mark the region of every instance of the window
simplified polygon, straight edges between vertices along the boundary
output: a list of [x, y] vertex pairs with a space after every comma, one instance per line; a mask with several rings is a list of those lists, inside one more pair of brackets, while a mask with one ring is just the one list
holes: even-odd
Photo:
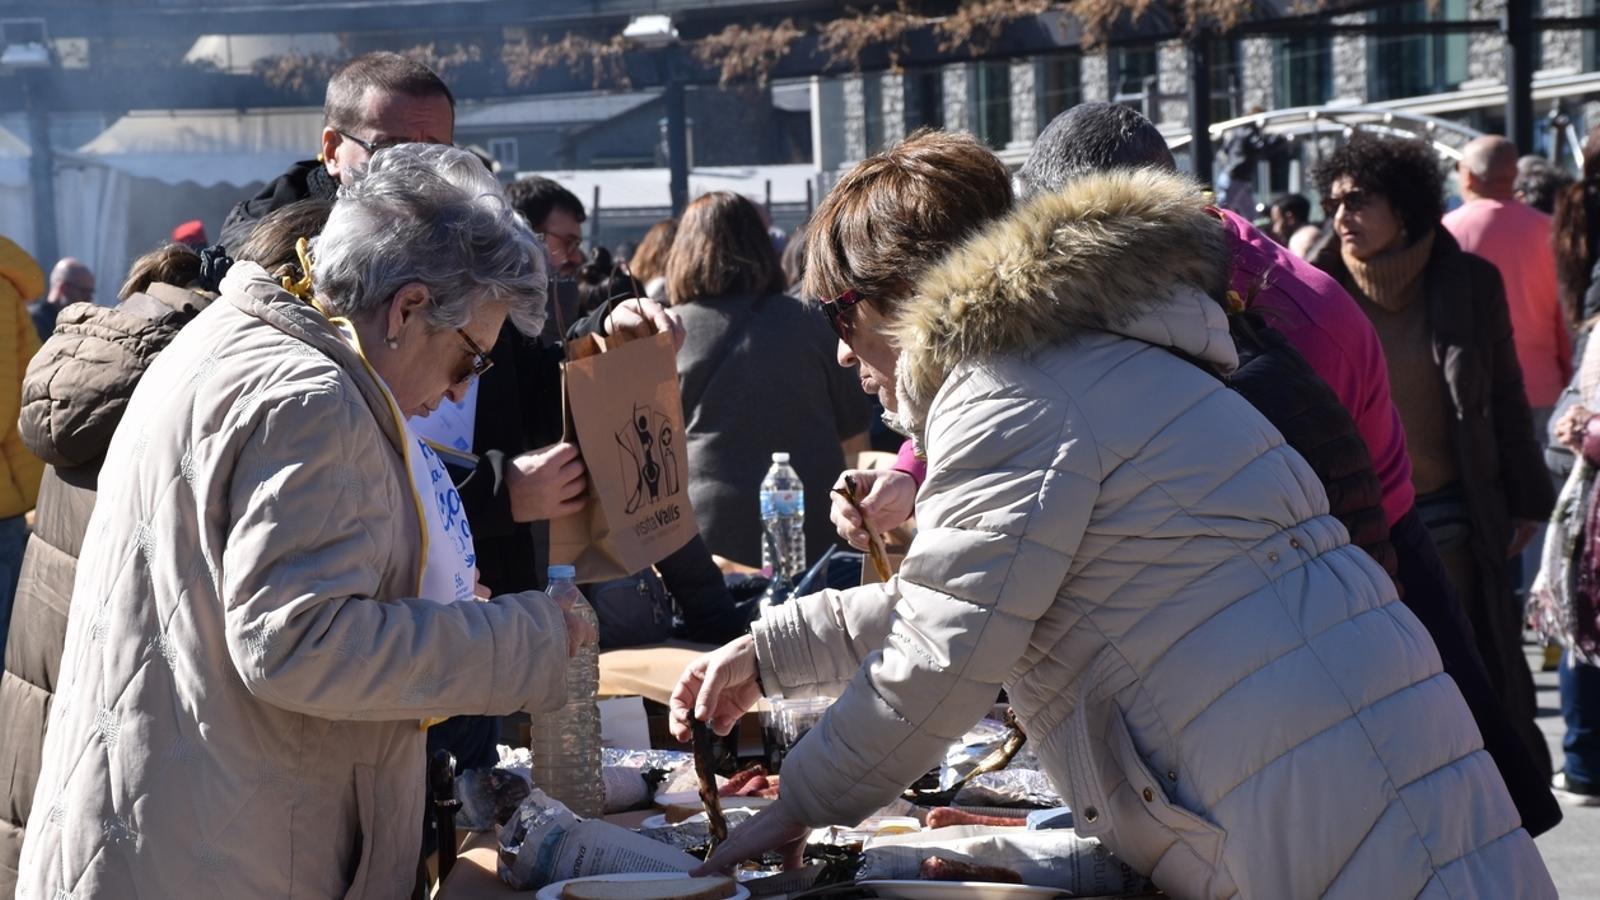
[[519, 144], [517, 138], [507, 137], [489, 139], [488, 145], [489, 154], [499, 165], [502, 171], [513, 172], [519, 170]]
[[862, 76], [863, 127], [866, 153], [871, 156], [883, 150], [885, 139], [885, 124], [884, 120], [882, 79], [879, 73], [870, 73]]
[[[1587, 29], [1582, 32], [1581, 56], [1579, 63], [1583, 71], [1593, 71], [1600, 68], [1600, 33], [1595, 29]], [[1600, 12], [1600, 0], [1584, 0], [1581, 7], [1584, 15], [1594, 15]], [[1544, 15], [1553, 16], [1560, 14], [1553, 11], [1546, 11]]]
[[1211, 121], [1220, 121], [1233, 118], [1243, 113], [1236, 103], [1242, 89], [1242, 65], [1236, 41], [1224, 37], [1211, 40], [1210, 52]]
[[[1368, 39], [1370, 100], [1384, 100], [1423, 95], [1451, 90], [1467, 79], [1468, 34], [1418, 34], [1414, 35], [1374, 37]], [[1427, 9], [1427, 0], [1405, 0], [1405, 2], [1386, 4], [1373, 12], [1374, 21], [1380, 23], [1414, 23], [1441, 20], [1463, 20], [1467, 18], [1468, 0], [1439, 0], [1440, 14], [1430, 16]]]
[[982, 63], [977, 66], [975, 91], [977, 110], [976, 120], [978, 136], [992, 148], [999, 149], [1011, 142], [1010, 64], [1004, 61]]
[[1147, 80], [1151, 80], [1151, 89], [1158, 70], [1157, 51], [1154, 46], [1117, 48], [1112, 52], [1111, 71], [1114, 100], [1118, 102], [1140, 101], [1144, 99]]
[[1322, 105], [1331, 98], [1333, 91], [1332, 68], [1332, 44], [1329, 35], [1304, 34], [1281, 38], [1274, 42], [1274, 105], [1279, 108]]
[[1039, 61], [1039, 97], [1041, 126], [1051, 121], [1058, 115], [1082, 101], [1081, 68], [1081, 57], [1077, 52], [1046, 57]]
[[904, 111], [906, 122], [906, 130], [908, 134], [922, 127], [939, 129], [944, 127], [944, 99], [942, 70], [935, 68], [907, 72], [904, 77], [905, 95]]

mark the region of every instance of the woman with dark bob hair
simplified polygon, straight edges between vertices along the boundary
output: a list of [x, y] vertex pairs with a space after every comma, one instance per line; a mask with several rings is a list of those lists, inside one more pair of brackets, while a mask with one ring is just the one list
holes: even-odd
[[1422, 141], [1383, 138], [1359, 132], [1318, 167], [1315, 178], [1336, 237], [1312, 260], [1349, 290], [1376, 328], [1385, 351], [1393, 397], [1405, 428], [1419, 510], [1433, 536], [1452, 583], [1460, 595], [1486, 669], [1506, 712], [1548, 778], [1550, 754], [1535, 721], [1534, 685], [1521, 645], [1521, 617], [1513, 598], [1510, 564], [1549, 517], [1555, 498], [1534, 428], [1512, 339], [1512, 330], [1501, 275], [1492, 263], [1463, 251], [1443, 226], [1444, 176], [1438, 156]]
[[860, 361], [864, 381], [926, 456], [928, 472], [915, 504], [919, 530], [897, 575], [882, 584], [804, 596], [767, 610], [749, 634], [690, 664], [671, 697], [672, 730], [683, 737], [695, 718], [724, 733], [760, 695], [838, 697], [784, 760], [781, 798], [731, 834], [705, 865], [713, 870], [779, 847], [793, 863], [812, 827], [861, 821], [927, 772], [1005, 690], [1047, 775], [1073, 812], [1074, 825], [1174, 898], [1433, 897], [1554, 897], [1554, 888], [1465, 704], [1422, 624], [1399, 602], [1391, 579], [1330, 514], [1327, 496], [1311, 467], [1224, 378], [1239, 365], [1224, 305], [1230, 280], [1227, 236], [1195, 183], [1175, 173], [1147, 169], [1088, 174], [1013, 208], [1007, 168], [971, 136], [930, 132], [859, 164], [830, 191], [809, 228], [806, 293], [824, 298], [843, 362]]
[[736, 193], [712, 192], [693, 201], [683, 214], [666, 267], [667, 293], [687, 333], [678, 357], [690, 475], [690, 497], [706, 542], [714, 554], [751, 566], [762, 563], [759, 488], [776, 452], [787, 452], [805, 488], [805, 533], [808, 564], [833, 544], [829, 491], [840, 471], [855, 462], [847, 457], [865, 448], [871, 412], [853, 371], [835, 365], [833, 341], [826, 322], [816, 309], [785, 293], [786, 282], [777, 253], [753, 203]]

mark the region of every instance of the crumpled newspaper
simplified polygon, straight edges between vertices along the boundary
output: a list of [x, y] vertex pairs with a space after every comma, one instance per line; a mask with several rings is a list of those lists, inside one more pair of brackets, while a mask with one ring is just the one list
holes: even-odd
[[[684, 851], [707, 844], [709, 840], [709, 826], [704, 817], [653, 828], [641, 828], [638, 833], [648, 838]], [[755, 810], [744, 808], [732, 808], [724, 811], [725, 819], [730, 826], [734, 826], [755, 815]]]
[[559, 802], [535, 788], [499, 833], [497, 870], [502, 881], [516, 890], [532, 890], [557, 881], [594, 875], [646, 872], [686, 872], [698, 865], [700, 861], [676, 849], [600, 819], [581, 819]]
[[995, 831], [975, 826], [947, 836], [951, 829], [879, 838], [867, 842], [857, 879], [918, 879], [922, 862], [931, 856], [983, 866], [996, 866], [1017, 871], [1025, 884], [1055, 888], [1081, 895], [1115, 895], [1150, 890], [1150, 881], [1117, 858], [1098, 840], [1080, 837], [1071, 831], [1021, 831], [1014, 829]]

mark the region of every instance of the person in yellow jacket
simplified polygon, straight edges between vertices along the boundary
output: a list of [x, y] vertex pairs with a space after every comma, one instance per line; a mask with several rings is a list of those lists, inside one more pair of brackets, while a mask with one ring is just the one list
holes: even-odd
[[28, 363], [41, 345], [25, 304], [45, 293], [45, 274], [37, 262], [17, 244], [0, 235], [0, 659], [3, 659], [13, 600], [28, 533], [25, 514], [35, 507], [44, 464], [23, 445], [18, 432], [21, 384]]

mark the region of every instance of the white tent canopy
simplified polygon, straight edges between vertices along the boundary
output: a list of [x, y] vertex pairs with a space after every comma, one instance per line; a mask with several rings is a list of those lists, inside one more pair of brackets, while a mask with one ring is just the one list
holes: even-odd
[[30, 172], [31, 151], [29, 145], [7, 130], [0, 128], [0, 234], [14, 241], [30, 253], [35, 253]]
[[250, 74], [257, 62], [270, 57], [291, 54], [336, 56], [342, 48], [336, 35], [328, 33], [309, 34], [263, 35], [204, 35], [199, 37], [183, 57], [184, 63], [208, 62], [224, 72]]
[[[536, 173], [560, 183], [587, 205], [593, 201], [595, 188], [600, 187], [600, 208], [605, 209], [636, 209], [669, 210], [671, 206], [669, 169], [664, 168], [643, 169], [605, 169], [550, 171]], [[690, 199], [713, 191], [727, 191], [741, 194], [759, 204], [766, 200], [766, 184], [771, 181], [773, 204], [804, 204], [807, 199], [807, 187], [819, 174], [811, 164], [734, 167], [701, 167], [691, 170], [689, 178]]]
[[312, 158], [319, 151], [322, 126], [320, 109], [192, 112], [141, 111], [127, 114], [77, 151], [82, 155], [133, 176], [153, 179], [169, 184], [192, 182], [207, 187], [223, 184], [242, 186], [272, 179], [296, 161]]
[[6, 129], [0, 127], [0, 186], [23, 186], [27, 184], [30, 176], [29, 169], [31, 150], [28, 144]]

